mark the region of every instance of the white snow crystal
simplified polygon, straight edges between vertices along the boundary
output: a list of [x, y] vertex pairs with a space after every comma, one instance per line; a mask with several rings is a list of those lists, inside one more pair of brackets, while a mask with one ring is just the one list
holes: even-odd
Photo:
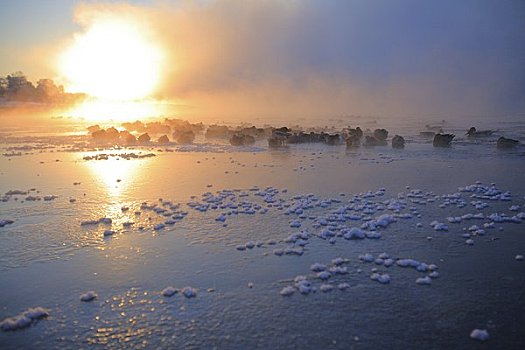
[[295, 288], [291, 286], [286, 286], [288, 287], [284, 287], [280, 292], [281, 295], [284, 296], [288, 296], [292, 295], [295, 291]]
[[372, 254], [368, 253], [360, 255], [359, 254], [359, 259], [365, 262], [373, 262], [375, 260]]
[[337, 258], [336, 258], [332, 260], [332, 264], [338, 266], [344, 263], [345, 261], [346, 260], [340, 257], [339, 257]]
[[80, 296], [80, 300], [84, 302], [89, 302], [93, 300], [97, 297], [97, 294], [93, 291], [88, 291]]
[[320, 272], [326, 270], [326, 265], [318, 263], [315, 263], [310, 266], [310, 270], [316, 272]]
[[388, 284], [390, 281], [390, 277], [388, 274], [374, 273], [370, 276], [371, 279], [376, 281], [382, 284]]
[[169, 286], [162, 290], [162, 295], [166, 297], [170, 297], [177, 293], [178, 291], [179, 290], [171, 286]]
[[366, 235], [364, 231], [363, 230], [356, 227], [352, 227], [343, 234], [343, 237], [348, 240], [353, 239], [361, 239], [365, 238]]
[[432, 282], [431, 278], [428, 276], [427, 276], [420, 278], [416, 279], [416, 283], [420, 285], [430, 285]]
[[188, 286], [183, 288], [182, 287], [181, 293], [187, 298], [192, 298], [197, 296], [197, 290], [194, 288]]
[[324, 293], [332, 291], [334, 288], [334, 286], [330, 284], [321, 284], [322, 285], [318, 288]]
[[470, 338], [481, 341], [485, 341], [489, 339], [490, 337], [489, 332], [488, 334], [487, 330], [478, 329], [474, 329], [470, 334]]
[[322, 280], [326, 280], [330, 278], [331, 277], [331, 273], [327, 271], [322, 271], [317, 274], [317, 277], [321, 279]]
[[4, 331], [13, 331], [25, 328], [29, 326], [36, 320], [42, 319], [49, 316], [49, 310], [41, 307], [37, 307], [33, 308], [30, 308], [23, 312], [15, 316], [7, 318], [0, 322], [0, 329]]
[[339, 285], [337, 286], [339, 290], [345, 290], [349, 288], [350, 288], [350, 284], [348, 283], [339, 283], [341, 284], [337, 284]]

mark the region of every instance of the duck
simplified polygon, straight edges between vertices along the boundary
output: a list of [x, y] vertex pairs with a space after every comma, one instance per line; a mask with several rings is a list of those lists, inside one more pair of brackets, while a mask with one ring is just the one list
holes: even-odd
[[486, 130], [478, 131], [475, 127], [471, 127], [466, 133], [465, 135], [466, 135], [469, 137], [484, 137], [492, 135], [495, 132], [492, 130]]
[[513, 148], [519, 144], [519, 141], [517, 140], [512, 139], [503, 137], [500, 137], [497, 141], [497, 148], [500, 149], [508, 149]]
[[448, 147], [455, 136], [454, 134], [445, 134], [439, 133], [434, 136], [433, 142], [433, 146], [436, 147]]

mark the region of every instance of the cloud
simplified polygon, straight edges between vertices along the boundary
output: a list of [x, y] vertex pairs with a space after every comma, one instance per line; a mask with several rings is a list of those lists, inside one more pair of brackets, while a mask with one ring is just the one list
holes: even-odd
[[440, 116], [489, 115], [525, 111], [525, 71], [522, 67], [525, 57], [525, 26], [522, 19], [525, 15], [525, 5], [519, 1], [506, 1], [497, 6], [491, 1], [374, 1], [242, 1], [219, 0], [197, 2], [181, 1], [156, 3], [152, 5], [108, 4], [82, 4], [76, 11], [77, 20], [85, 26], [98, 16], [120, 16], [135, 21], [166, 49], [167, 57], [162, 84], [157, 92], [157, 98], [182, 101], [193, 106], [195, 113], [225, 115], [324, 115], [343, 114], [426, 115]]

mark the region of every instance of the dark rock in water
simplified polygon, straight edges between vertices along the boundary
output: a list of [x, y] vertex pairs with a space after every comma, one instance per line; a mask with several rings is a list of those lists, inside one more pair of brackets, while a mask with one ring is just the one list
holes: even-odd
[[256, 140], [253, 136], [240, 133], [235, 133], [229, 140], [231, 145], [236, 146], [241, 146], [250, 145], [254, 144]]
[[145, 130], [147, 133], [154, 134], [167, 134], [171, 133], [171, 129], [169, 125], [162, 124], [161, 122], [151, 122], [145, 125]]
[[360, 127], [356, 127], [355, 129], [350, 128], [346, 130], [348, 137], [353, 137], [359, 140], [363, 137], [363, 132], [361, 128]]
[[122, 126], [127, 130], [131, 132], [131, 131], [140, 132], [144, 133], [146, 129], [144, 125], [141, 121], [137, 121], [133, 122], [128, 122], [122, 123]]
[[111, 128], [106, 129], [106, 137], [110, 140], [116, 140], [119, 138], [120, 134], [118, 130], [114, 127], [109, 127]]
[[402, 136], [396, 135], [392, 138], [392, 147], [395, 148], [404, 148], [405, 144], [405, 140]]
[[284, 133], [289, 133], [292, 131], [287, 127], [279, 127], [281, 128], [277, 128], [273, 131], [276, 131]]
[[386, 140], [377, 139], [376, 137], [372, 136], [365, 136], [365, 140], [364, 145], [367, 146], [382, 146], [387, 145], [387, 144]]
[[88, 127], [87, 130], [88, 130], [90, 134], [92, 134], [97, 131], [101, 130], [100, 126], [97, 124], [98, 125], [93, 125]]
[[361, 138], [356, 135], [350, 135], [345, 138], [345, 140], [347, 148], [353, 148], [358, 147], [360, 146]]
[[233, 133], [234, 132], [227, 127], [228, 126], [220, 125], [210, 125], [206, 131], [205, 136], [207, 138], [214, 138], [229, 139]]
[[178, 144], [192, 144], [195, 138], [195, 133], [191, 130], [185, 130], [183, 131], [177, 131], [173, 133], [173, 136], [175, 140]]
[[268, 139], [268, 146], [271, 148], [278, 148], [283, 147], [286, 145], [284, 139], [280, 139], [272, 136], [269, 138]]
[[157, 142], [160, 144], [168, 144], [170, 141], [167, 135], [164, 135], [160, 137]]
[[321, 142], [321, 138], [320, 134], [312, 132], [308, 133], [305, 133], [301, 131], [302, 132], [292, 134], [288, 137], [287, 142], [291, 144], [302, 143], [308, 143]]
[[102, 129], [100, 130], [94, 131], [92, 134], [92, 138], [97, 141], [105, 141], [106, 139], [106, 131]]
[[466, 133], [465, 135], [466, 135], [469, 137], [484, 137], [492, 135], [494, 132], [493, 130], [489, 130], [477, 131], [475, 127], [471, 127]]
[[138, 138], [138, 142], [142, 144], [143, 143], [148, 143], [151, 139], [148, 133], [145, 133], [141, 135]]
[[441, 134], [441, 133], [435, 135], [433, 141], [433, 146], [436, 147], [448, 147], [455, 136], [454, 134]]
[[249, 135], [253, 137], [257, 140], [258, 139], [259, 140], [264, 139], [267, 135], [265, 129], [261, 128], [257, 128], [254, 126], [250, 126], [252, 127], [245, 127], [240, 130], [240, 133], [245, 135]]
[[497, 148], [500, 149], [508, 149], [516, 147], [519, 143], [519, 141], [517, 140], [512, 139], [503, 137], [500, 137], [497, 141]]
[[344, 130], [344, 139], [348, 148], [359, 147], [363, 136], [363, 132], [361, 128], [359, 127], [358, 127], [354, 129], [350, 128]]
[[268, 139], [268, 144], [270, 148], [275, 148], [284, 147], [288, 138], [291, 135], [287, 132], [285, 132], [278, 130], [274, 130], [271, 135]]
[[95, 141], [99, 142], [110, 143], [118, 143], [120, 134], [118, 130], [112, 127], [106, 130], [102, 129], [95, 131], [92, 133], [92, 137]]
[[325, 137], [325, 143], [329, 145], [340, 145], [342, 142], [341, 136], [338, 134], [326, 134]]
[[136, 143], [137, 141], [136, 137], [131, 134], [130, 132], [125, 130], [126, 131], [121, 131], [119, 137], [120, 143], [127, 145], [132, 145]]
[[375, 138], [380, 141], [386, 141], [386, 140], [388, 136], [388, 131], [385, 129], [376, 129], [373, 134], [374, 138]]

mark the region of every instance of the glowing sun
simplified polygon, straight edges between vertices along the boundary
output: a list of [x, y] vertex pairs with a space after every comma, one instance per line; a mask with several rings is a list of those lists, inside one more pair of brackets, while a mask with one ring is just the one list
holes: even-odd
[[152, 93], [159, 83], [161, 70], [162, 52], [159, 46], [154, 43], [137, 24], [128, 21], [112, 19], [94, 22], [86, 32], [75, 37], [71, 46], [66, 49], [60, 58], [59, 69], [67, 81], [68, 90], [76, 92], [83, 92], [99, 98], [115, 100], [133, 100], [146, 97]]

